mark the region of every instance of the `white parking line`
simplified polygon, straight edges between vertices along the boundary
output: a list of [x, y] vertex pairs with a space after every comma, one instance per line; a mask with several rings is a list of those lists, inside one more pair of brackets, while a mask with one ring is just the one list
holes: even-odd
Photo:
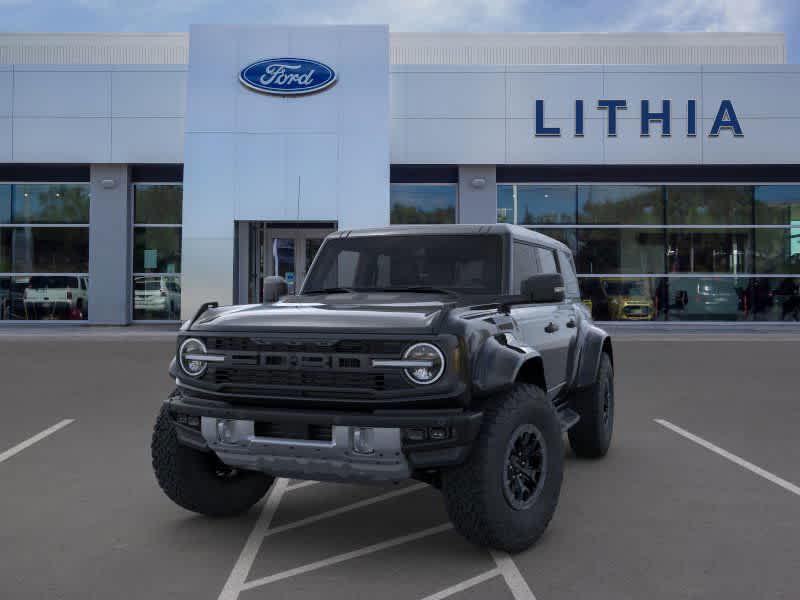
[[653, 419], [656, 423], [684, 437], [742, 467], [771, 482], [796, 495], [800, 496], [800, 487], [774, 474], [769, 472], [746, 460], [725, 450], [702, 438], [693, 434], [670, 422], [663, 419]]
[[287, 491], [291, 491], [297, 489], [299, 489], [320, 483], [319, 481], [307, 480], [287, 486]]
[[287, 488], [288, 479], [280, 478], [275, 481], [258, 519], [245, 544], [217, 600], [236, 600], [249, 573], [258, 551], [269, 527], [275, 513]]
[[466, 580], [428, 596], [427, 596], [420, 600], [442, 600], [455, 594], [466, 590], [495, 577], [500, 575], [500, 570], [496, 568]]
[[364, 556], [410, 542], [447, 531], [452, 529], [452, 525], [448, 522], [437, 526], [388, 540], [352, 551], [331, 557], [248, 582], [241, 586], [240, 590], [244, 591], [323, 568], [356, 558]]
[[[244, 585], [259, 549], [265, 538], [272, 535], [307, 525], [315, 522], [419, 490], [428, 486], [422, 483], [416, 484], [363, 500], [274, 528], [270, 529], [272, 519], [285, 493], [299, 487], [307, 487], [302, 484], [288, 485], [288, 479], [277, 479], [263, 507], [259, 518], [249, 536], [217, 600], [236, 600], [240, 592], [248, 588], [250, 584]], [[315, 482], [304, 482], [310, 484]]]
[[516, 564], [509, 554], [503, 551], [491, 549], [489, 551], [497, 566], [500, 573], [503, 577], [515, 600], [536, 600], [534, 595], [527, 583], [520, 572]]
[[[430, 487], [426, 484], [420, 483], [372, 497], [341, 507], [321, 513], [271, 529], [265, 532], [264, 538], [270, 536], [303, 526], [325, 519], [355, 510], [383, 501], [417, 491], [423, 488]], [[297, 486], [294, 486], [287, 489], [292, 490]]]
[[65, 419], [7, 450], [0, 454], [0, 464], [25, 449], [42, 440], [50, 435], [74, 422], [74, 419]]

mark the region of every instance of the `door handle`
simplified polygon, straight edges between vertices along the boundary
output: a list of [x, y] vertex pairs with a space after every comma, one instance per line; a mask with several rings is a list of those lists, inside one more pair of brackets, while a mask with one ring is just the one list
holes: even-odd
[[552, 333], [556, 332], [559, 328], [560, 327], [556, 324], [552, 322], [551, 322], [543, 329], [548, 333]]
[[566, 325], [569, 328], [575, 328], [576, 326], [576, 322], [574, 318], [570, 318]]

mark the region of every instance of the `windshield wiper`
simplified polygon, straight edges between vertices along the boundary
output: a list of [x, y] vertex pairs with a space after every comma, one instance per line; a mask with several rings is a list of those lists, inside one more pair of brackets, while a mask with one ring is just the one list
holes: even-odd
[[350, 288], [340, 287], [330, 287], [328, 288], [324, 288], [307, 291], [302, 292], [302, 295], [312, 295], [331, 294], [354, 293], [356, 290]]
[[445, 294], [455, 296], [460, 295], [456, 292], [445, 288], [419, 285], [420, 286], [412, 286], [404, 287], [400, 286], [394, 287], [377, 288], [368, 290], [374, 292], [401, 292], [424, 293], [432, 293]]

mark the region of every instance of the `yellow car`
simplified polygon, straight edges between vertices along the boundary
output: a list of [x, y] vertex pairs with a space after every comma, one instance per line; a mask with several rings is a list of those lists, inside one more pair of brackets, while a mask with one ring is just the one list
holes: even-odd
[[655, 316], [655, 307], [649, 281], [641, 279], [614, 278], [602, 280], [601, 287], [608, 310], [608, 319], [613, 320], [653, 320]]

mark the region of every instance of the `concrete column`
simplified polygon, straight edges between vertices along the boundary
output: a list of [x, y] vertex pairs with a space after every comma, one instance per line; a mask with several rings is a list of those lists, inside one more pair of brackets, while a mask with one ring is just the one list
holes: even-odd
[[95, 324], [125, 325], [130, 322], [130, 234], [129, 170], [127, 165], [92, 164], [90, 168], [90, 238], [89, 261], [89, 322]]
[[485, 166], [459, 166], [459, 195], [458, 222], [469, 224], [489, 224], [497, 222], [497, 205], [496, 168], [493, 164]]

